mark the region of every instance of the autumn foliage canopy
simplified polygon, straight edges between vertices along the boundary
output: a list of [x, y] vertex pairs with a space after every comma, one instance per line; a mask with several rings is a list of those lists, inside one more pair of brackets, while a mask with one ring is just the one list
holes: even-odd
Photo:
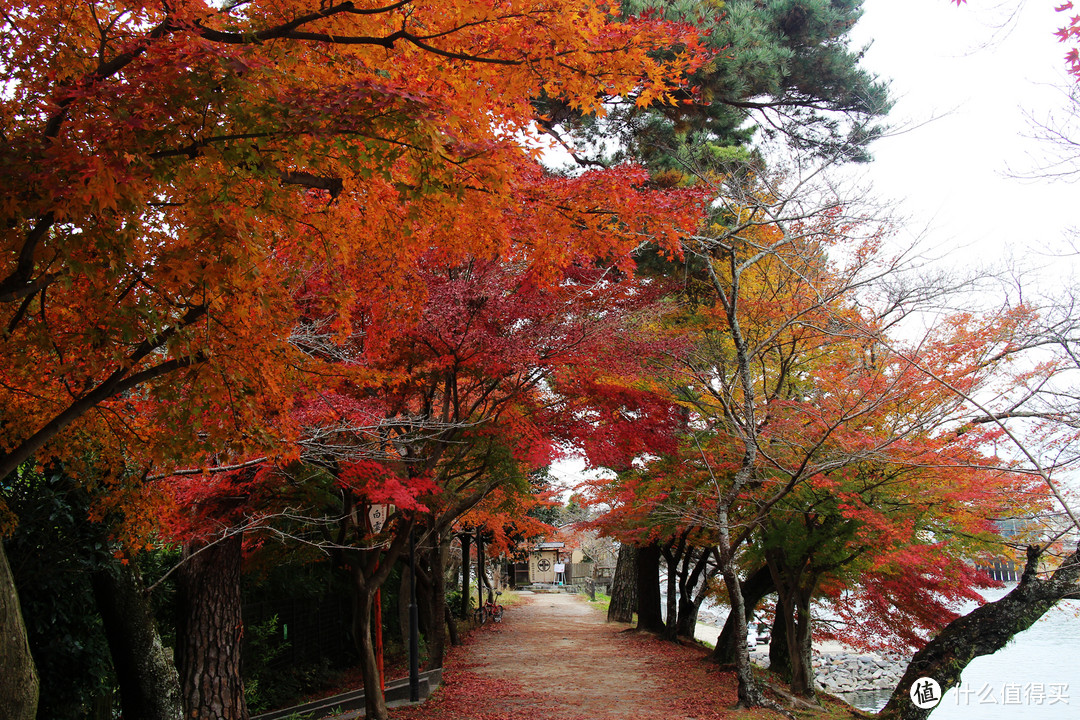
[[417, 269], [422, 263], [508, 262], [527, 269], [533, 282], [547, 284], [584, 256], [621, 266], [644, 235], [670, 248], [693, 221], [692, 202], [646, 189], [647, 175], [630, 165], [563, 178], [543, 173], [537, 160], [535, 98], [553, 98], [582, 113], [602, 114], [608, 98], [643, 106], [663, 101], [702, 57], [692, 31], [673, 22], [613, 17], [611, 8], [591, 2], [398, 2], [387, 4], [278, 2], [214, 3], [191, 0], [167, 3], [5, 3], [0, 165], [3, 260], [0, 294], [3, 315], [1, 475], [27, 460], [114, 458], [144, 466], [218, 462], [268, 453], [296, 457], [306, 393], [317, 390], [326, 347], [364, 333], [364, 352], [376, 350], [413, 322], [427, 290]]

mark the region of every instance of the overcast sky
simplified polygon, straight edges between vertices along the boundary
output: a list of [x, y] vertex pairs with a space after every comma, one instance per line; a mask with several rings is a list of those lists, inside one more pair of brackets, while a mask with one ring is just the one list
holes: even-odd
[[973, 0], [958, 8], [949, 0], [866, 0], [864, 17], [854, 30], [855, 46], [872, 43], [863, 65], [891, 83], [897, 102], [890, 116], [891, 125], [913, 129], [878, 141], [873, 148], [875, 160], [867, 171], [880, 195], [898, 203], [912, 218], [908, 232], [917, 232], [929, 223], [929, 241], [937, 248], [959, 248], [957, 262], [976, 262], [1010, 255], [1026, 262], [1048, 264], [1059, 270], [1071, 261], [1047, 260], [1041, 249], [1058, 243], [1067, 228], [1080, 225], [1080, 203], [1075, 202], [1078, 186], [1059, 181], [1025, 182], [1006, 176], [1010, 170], [1030, 170], [1046, 147], [1030, 138], [1033, 128], [1029, 116], [1041, 119], [1066, 107], [1063, 89], [1069, 86], [1063, 58], [1066, 48], [1052, 35], [1063, 19], [1053, 11], [1054, 0]]
[[[864, 169], [877, 195], [909, 218], [900, 236], [921, 236], [934, 254], [950, 254], [945, 260], [959, 266], [1013, 261], [1041, 267], [1046, 290], [1071, 280], [1070, 272], [1080, 267], [1078, 259], [1050, 255], [1070, 227], [1080, 226], [1080, 185], [1061, 182], [1016, 180], [1008, 172], [1032, 169], [1045, 147], [1030, 138], [1034, 130], [1030, 118], [1043, 118], [1066, 107], [1063, 89], [1069, 87], [1064, 61], [1065, 47], [1052, 35], [1062, 20], [1053, 10], [1054, 0], [973, 0], [959, 8], [949, 0], [866, 0], [864, 17], [853, 31], [856, 48], [872, 42], [863, 65], [891, 83], [896, 103], [888, 118], [891, 126], [910, 129], [878, 141], [872, 148], [874, 161]], [[569, 484], [579, 480], [583, 462], [558, 463], [552, 470]]]

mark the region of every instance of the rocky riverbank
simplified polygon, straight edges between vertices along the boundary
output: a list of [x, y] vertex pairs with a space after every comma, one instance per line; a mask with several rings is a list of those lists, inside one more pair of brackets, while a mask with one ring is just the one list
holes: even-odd
[[[908, 658], [892, 652], [876, 653], [861, 652], [836, 643], [829, 643], [814, 648], [812, 661], [818, 686], [827, 692], [837, 694], [875, 690], [890, 690], [895, 687], [906, 668]], [[751, 651], [752, 662], [768, 668], [768, 645], [758, 645]]]
[[[875, 653], [861, 652], [837, 642], [826, 642], [815, 645], [813, 652], [813, 665], [818, 686], [830, 694], [844, 694], [871, 691], [884, 691], [893, 689], [905, 670], [909, 658], [896, 653], [885, 652]], [[717, 634], [725, 618], [724, 614], [712, 608], [702, 608], [699, 614], [699, 638], [715, 644]], [[768, 644], [760, 644], [751, 649], [751, 658], [754, 663], [763, 667], [768, 667]]]

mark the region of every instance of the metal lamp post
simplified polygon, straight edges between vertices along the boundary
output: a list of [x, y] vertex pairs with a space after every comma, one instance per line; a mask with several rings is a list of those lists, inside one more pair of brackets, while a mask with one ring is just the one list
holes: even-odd
[[416, 595], [416, 564], [414, 530], [410, 529], [409, 541], [410, 545], [409, 556], [410, 578], [409, 629], [409, 672], [410, 702], [419, 702], [419, 626], [418, 609]]

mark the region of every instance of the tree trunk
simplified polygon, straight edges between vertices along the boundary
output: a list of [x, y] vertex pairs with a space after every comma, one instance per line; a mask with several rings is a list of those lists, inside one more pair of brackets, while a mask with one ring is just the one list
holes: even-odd
[[[763, 598], [774, 590], [771, 576], [767, 567], [762, 566], [741, 583], [743, 602], [746, 614], [744, 622], [748, 622]], [[729, 613], [711, 656], [712, 661], [722, 664], [733, 664], [735, 660], [735, 621], [733, 613]]]
[[620, 545], [616, 566], [611, 588], [611, 596], [607, 620], [611, 622], [618, 622], [629, 623], [633, 621], [633, 615], [637, 609], [637, 548], [625, 543]]
[[687, 598], [686, 596], [680, 594], [678, 605], [676, 631], [677, 636], [691, 638], [695, 637], [696, 633], [696, 628], [700, 607], [702, 600], [696, 597]]
[[2, 542], [0, 542], [0, 669], [0, 708], [4, 709], [5, 717], [15, 720], [34, 720], [37, 713], [39, 682], [37, 671], [30, 650], [25, 625], [22, 618], [21, 607], [14, 580]]
[[1068, 596], [1075, 597], [1080, 576], [1080, 550], [1070, 554], [1048, 580], [1039, 579], [1036, 574], [1042, 548], [1031, 546], [1027, 548], [1027, 563], [1017, 587], [1000, 599], [982, 606], [950, 623], [925, 646], [914, 655], [889, 701], [878, 716], [884, 720], [926, 720], [932, 709], [922, 710], [915, 706], [909, 695], [912, 685], [921, 677], [933, 678], [940, 685], [942, 694], [959, 683], [961, 673], [975, 657], [991, 654], [1001, 649], [1017, 634], [1028, 628], [1059, 601]]
[[449, 640], [452, 646], [456, 647], [461, 645], [460, 637], [459, 637], [456, 625], [456, 621], [449, 607], [449, 605], [444, 603], [444, 610]]
[[[354, 591], [353, 636], [360, 658], [361, 671], [365, 693], [365, 717], [371, 720], [387, 720], [388, 712], [380, 680], [371, 629], [373, 602], [373, 592], [369, 590], [360, 570], [356, 569], [354, 573], [355, 586]], [[399, 599], [399, 604], [404, 604], [408, 601]]]
[[190, 720], [247, 720], [248, 716], [241, 676], [241, 652], [243, 629], [241, 615], [240, 575], [242, 555], [242, 534], [236, 533], [219, 542], [195, 550], [190, 545], [185, 547], [183, 562], [178, 572], [180, 618], [178, 623], [176, 652], [185, 716]]
[[[812, 699], [814, 695], [812, 669], [810, 658], [811, 637], [809, 604], [816, 582], [805, 558], [792, 563], [782, 549], [774, 548], [766, 552], [767, 563], [778, 597], [776, 608], [777, 621], [773, 627], [777, 630], [783, 628], [783, 639], [786, 652], [781, 650], [780, 639], [775, 637], [770, 646], [770, 668], [780, 672], [789, 682], [792, 693], [798, 696]], [[778, 666], [772, 666], [775, 649]]]
[[637, 570], [638, 617], [637, 629], [659, 634], [664, 632], [665, 627], [661, 610], [661, 598], [659, 582], [659, 564], [661, 556], [661, 551], [657, 542], [638, 549]]
[[443, 621], [448, 615], [446, 611], [446, 560], [449, 554], [451, 537], [448, 533], [445, 537], [438, 538], [438, 543], [430, 550], [431, 618], [429, 629], [430, 634], [427, 641], [428, 657], [427, 670], [441, 668], [443, 664], [447, 634], [447, 624]]
[[769, 650], [769, 669], [783, 680], [790, 683], [792, 676], [791, 647], [788, 641], [789, 629], [789, 619], [790, 613], [787, 609], [783, 598], [778, 598], [775, 604], [775, 613], [771, 631]]
[[460, 535], [462, 557], [461, 574], [461, 588], [459, 614], [460, 619], [468, 620], [471, 616], [470, 597], [470, 577], [471, 563], [470, 559], [471, 533], [467, 532]]
[[[695, 636], [698, 613], [705, 596], [704, 587], [707, 581], [706, 570], [711, 551], [702, 549], [695, 552], [693, 548], [689, 548], [684, 556], [682, 566], [678, 576], [680, 593], [679, 597], [677, 627], [677, 635], [691, 638]], [[689, 569], [692, 562], [694, 566], [693, 571]], [[693, 560], [696, 553], [697, 561]]]
[[141, 581], [131, 567], [110, 562], [95, 571], [91, 579], [95, 601], [102, 620], [118, 682], [123, 717], [144, 720], [180, 720], [184, 717], [178, 673], [170, 655], [162, 645]]
[[810, 604], [814, 586], [800, 588], [796, 594], [794, 618], [795, 622], [795, 637], [790, 640], [792, 664], [792, 674], [790, 688], [795, 695], [811, 700], [815, 700], [814, 673], [812, 662], [812, 617], [810, 611]]
[[733, 630], [735, 645], [735, 668], [738, 685], [737, 695], [738, 695], [737, 707], [748, 708], [764, 706], [766, 701], [754, 679], [749, 657], [747, 642], [747, 610], [745, 606], [737, 567], [731, 558], [727, 557], [723, 562], [722, 571], [732, 606], [730, 616], [734, 618]]
[[477, 572], [478, 594], [478, 607], [484, 606], [484, 589], [488, 589], [487, 596], [488, 601], [494, 600], [487, 574], [484, 537], [478, 528], [476, 541], [477, 555]]
[[677, 565], [678, 555], [669, 550], [664, 552], [665, 559], [667, 564], [666, 587], [666, 616], [663, 637], [668, 640], [673, 641], [677, 639], [678, 600]]
[[424, 552], [418, 549], [416, 557], [416, 583], [418, 618], [418, 624], [420, 635], [425, 639], [425, 643], [430, 642], [433, 633], [434, 617], [433, 612], [435, 600], [432, 580], [430, 572], [431, 568], [430, 563], [433, 559], [434, 551]]

